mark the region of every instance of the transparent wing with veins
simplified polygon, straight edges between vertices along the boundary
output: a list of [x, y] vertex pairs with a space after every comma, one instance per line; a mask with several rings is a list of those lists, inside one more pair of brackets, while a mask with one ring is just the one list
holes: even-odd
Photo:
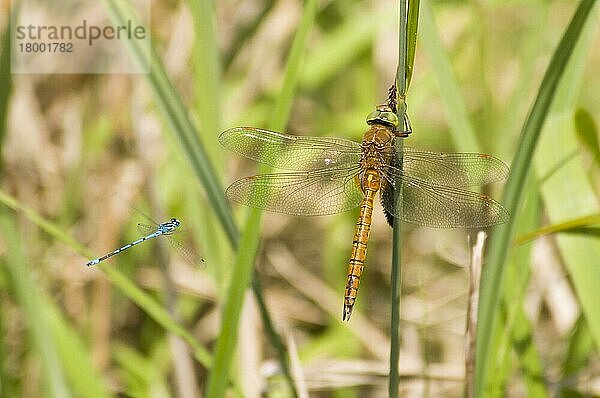
[[[242, 127], [228, 130], [221, 135], [220, 140], [224, 146], [251, 159], [293, 172], [260, 175], [244, 178], [233, 183], [227, 190], [227, 195], [234, 201], [258, 208], [295, 215], [324, 215], [348, 210], [359, 205], [363, 196], [356, 177], [363, 171], [360, 166], [361, 148], [358, 143], [340, 138], [322, 137], [299, 137], [253, 128]], [[505, 222], [508, 218], [508, 213], [502, 205], [487, 196], [461, 189], [505, 179], [509, 171], [504, 163], [491, 156], [474, 153], [445, 153], [422, 151], [404, 147], [402, 168], [387, 164], [379, 171], [384, 182], [382, 186], [382, 204], [389, 213], [408, 222], [433, 227], [483, 227]], [[398, 187], [402, 187], [402, 207], [394, 209], [393, 192]]]
[[294, 215], [304, 216], [327, 215], [349, 210], [358, 206], [363, 198], [363, 194], [356, 182], [355, 177], [360, 171], [358, 164], [354, 168], [338, 169], [327, 169], [295, 173], [284, 173], [264, 174], [245, 178], [235, 181], [226, 191], [227, 195], [231, 200], [257, 208]]
[[226, 130], [220, 137], [220, 141], [225, 147], [251, 159], [292, 172], [257, 175], [241, 179], [233, 183], [227, 190], [227, 196], [233, 201], [254, 207], [287, 214], [307, 216], [332, 214], [348, 210], [358, 206], [364, 194], [356, 184], [355, 176], [360, 172], [359, 162], [361, 154], [360, 144], [340, 138], [322, 137], [308, 137], [292, 136], [261, 129], [243, 127]]
[[137, 229], [139, 233], [145, 236], [149, 235], [157, 231], [157, 226], [153, 226], [148, 224], [140, 223], [137, 224]]
[[[195, 252], [185, 245], [177, 238], [174, 237], [177, 235], [186, 235], [185, 231], [177, 230], [169, 234], [165, 234], [168, 240], [170, 245], [176, 252], [180, 257], [191, 265], [196, 266], [201, 265], [205, 260], [197, 255]], [[142, 235], [146, 236], [156, 232], [159, 227], [141, 223], [137, 223], [137, 229]]]
[[[407, 174], [404, 170], [390, 165], [386, 167], [382, 174], [385, 180], [385, 185], [381, 191], [382, 203], [387, 212], [407, 222], [430, 227], [445, 228], [454, 228], [458, 227], [473, 228], [487, 227], [508, 221], [509, 215], [508, 211], [498, 202], [486, 195], [462, 189], [463, 185], [470, 186], [472, 181], [487, 181], [490, 177], [483, 174], [478, 176], [472, 176], [470, 182], [468, 176], [461, 176], [458, 170], [457, 177], [449, 178], [445, 185], [439, 184], [437, 178], [428, 179], [415, 177]], [[394, 208], [394, 192], [396, 188], [401, 188], [402, 204], [400, 208]]]
[[340, 138], [330, 137], [313, 137], [295, 136], [249, 127], [240, 127], [227, 130], [220, 135], [219, 140], [223, 146], [241, 155], [251, 159], [280, 169], [292, 171], [312, 171], [331, 168], [342, 168], [358, 164], [361, 154], [360, 145], [356, 142]]
[[506, 179], [509, 173], [508, 167], [500, 160], [489, 155], [477, 153], [448, 153], [423, 151], [408, 147], [404, 147], [402, 168], [404, 175], [424, 180], [436, 185], [442, 185], [454, 187], [462, 187], [479, 186]]

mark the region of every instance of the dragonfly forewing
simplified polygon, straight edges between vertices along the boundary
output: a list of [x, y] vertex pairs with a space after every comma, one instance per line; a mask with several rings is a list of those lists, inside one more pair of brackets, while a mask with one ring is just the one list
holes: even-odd
[[361, 154], [360, 145], [355, 142], [341, 138], [329, 137], [315, 137], [293, 136], [266, 130], [249, 127], [238, 127], [227, 130], [220, 135], [219, 140], [223, 146], [241, 155], [251, 159], [280, 169], [294, 171], [310, 171], [333, 168], [337, 169], [358, 164]]
[[439, 185], [455, 187], [462, 187], [479, 186], [506, 179], [509, 173], [508, 165], [493, 156], [477, 153], [449, 153], [422, 151], [409, 147], [404, 147], [402, 169], [404, 174]]
[[297, 173], [285, 173], [265, 174], [248, 177], [235, 181], [227, 190], [227, 196], [233, 201], [253, 207], [287, 214], [303, 216], [328, 215], [352, 209], [359, 205], [364, 195], [356, 183], [355, 176], [361, 171], [357, 162], [354, 166], [340, 169], [326, 169]]

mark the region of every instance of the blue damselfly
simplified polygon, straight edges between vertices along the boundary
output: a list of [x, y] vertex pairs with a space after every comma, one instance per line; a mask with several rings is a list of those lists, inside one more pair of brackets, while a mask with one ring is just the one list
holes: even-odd
[[[89, 266], [93, 266], [136, 245], [141, 243], [147, 240], [161, 236], [166, 236], [169, 240], [171, 244], [185, 260], [189, 262], [193, 265], [197, 265], [198, 261], [193, 253], [189, 251], [173, 238], [172, 235], [179, 232], [177, 229], [181, 226], [181, 222], [175, 218], [171, 218], [169, 221], [153, 226], [145, 224], [138, 224], [138, 230], [142, 233], [147, 235], [135, 241], [130, 243], [103, 256], [90, 261], [85, 265]], [[200, 258], [200, 262], [204, 262], [204, 260]]]

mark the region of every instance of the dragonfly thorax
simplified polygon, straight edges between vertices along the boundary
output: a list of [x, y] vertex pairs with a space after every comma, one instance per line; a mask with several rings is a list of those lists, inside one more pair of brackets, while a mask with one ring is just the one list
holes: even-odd
[[374, 124], [365, 133], [361, 145], [361, 156], [360, 165], [363, 170], [373, 169], [378, 171], [382, 169], [385, 165], [389, 164], [394, 153], [394, 145], [395, 135], [392, 128], [384, 125]]
[[171, 218], [170, 221], [163, 223], [159, 225], [158, 230], [163, 233], [171, 233], [181, 225], [181, 223], [178, 219], [174, 218]]

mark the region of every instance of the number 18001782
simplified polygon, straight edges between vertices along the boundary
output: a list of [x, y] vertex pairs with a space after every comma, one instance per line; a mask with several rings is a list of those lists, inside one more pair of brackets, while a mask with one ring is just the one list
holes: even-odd
[[55, 53], [59, 52], [64, 53], [73, 53], [73, 43], [57, 42], [42, 43], [32, 42], [34, 43], [29, 42], [27, 43], [19, 43], [19, 48], [20, 52], [25, 53], [32, 53], [30, 52], [41, 53], [46, 52], [51, 53]]

